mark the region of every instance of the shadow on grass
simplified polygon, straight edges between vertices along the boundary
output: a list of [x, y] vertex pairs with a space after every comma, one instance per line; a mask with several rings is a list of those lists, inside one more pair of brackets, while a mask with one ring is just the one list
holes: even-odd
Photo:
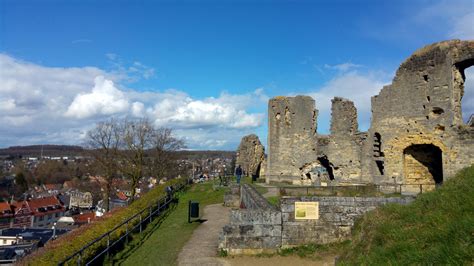
[[109, 259], [104, 261], [104, 264], [109, 265], [119, 265], [138, 249], [139, 249], [144, 242], [148, 240], [150, 236], [154, 233], [154, 231], [158, 229], [169, 215], [177, 208], [179, 202], [174, 202], [170, 207], [165, 210], [160, 216], [147, 225], [145, 229], [140, 233], [135, 233], [130, 237], [131, 241], [121, 250], [111, 255]]

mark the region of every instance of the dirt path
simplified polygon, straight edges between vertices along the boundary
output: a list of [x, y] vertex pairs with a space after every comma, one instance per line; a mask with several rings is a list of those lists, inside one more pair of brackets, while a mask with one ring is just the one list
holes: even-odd
[[213, 204], [205, 207], [203, 212], [205, 213], [201, 219], [208, 221], [202, 223], [193, 233], [190, 240], [186, 244], [178, 255], [178, 265], [186, 266], [193, 265], [217, 266], [224, 265], [231, 265], [222, 258], [217, 257], [218, 240], [219, 234], [225, 224], [229, 223], [229, 215], [230, 209], [225, 207], [220, 204]]

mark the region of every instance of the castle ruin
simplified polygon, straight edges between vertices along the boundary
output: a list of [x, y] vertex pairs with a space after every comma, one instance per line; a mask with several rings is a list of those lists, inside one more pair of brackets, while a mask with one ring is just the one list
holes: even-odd
[[331, 135], [318, 135], [317, 130], [317, 111], [314, 99], [308, 96], [284, 97], [279, 96], [270, 100], [268, 106], [268, 155], [265, 173], [266, 181], [289, 182], [296, 184], [315, 184], [319, 185], [334, 184], [403, 184], [405, 190], [409, 191], [411, 186], [424, 185], [427, 189], [432, 189], [462, 168], [474, 164], [474, 126], [463, 124], [461, 108], [465, 77], [464, 70], [474, 64], [474, 41], [451, 40], [432, 44], [417, 51], [401, 64], [391, 85], [385, 86], [378, 95], [372, 97], [372, 118], [370, 127], [367, 132], [360, 132], [358, 128], [356, 107], [350, 100], [338, 97], [332, 99]]

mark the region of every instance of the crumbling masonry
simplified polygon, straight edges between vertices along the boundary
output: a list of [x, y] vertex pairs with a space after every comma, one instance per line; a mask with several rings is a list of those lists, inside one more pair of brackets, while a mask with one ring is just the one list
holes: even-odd
[[461, 104], [465, 80], [464, 69], [474, 64], [474, 42], [454, 40], [432, 44], [417, 51], [401, 64], [391, 85], [385, 86], [377, 96], [372, 97], [372, 121], [368, 132], [358, 132], [357, 111], [353, 103], [349, 100], [337, 97], [332, 100], [331, 135], [317, 135], [316, 119], [318, 114], [314, 99], [308, 96], [284, 97], [276, 97], [270, 100], [268, 108], [269, 123], [267, 167], [265, 171], [266, 181], [288, 181], [294, 183], [315, 183], [324, 185], [330, 182], [337, 184], [364, 184], [368, 183], [383, 184], [403, 184], [405, 190], [411, 190], [409, 185], [422, 184], [433, 188], [462, 168], [474, 164], [474, 127], [464, 124], [462, 119]]

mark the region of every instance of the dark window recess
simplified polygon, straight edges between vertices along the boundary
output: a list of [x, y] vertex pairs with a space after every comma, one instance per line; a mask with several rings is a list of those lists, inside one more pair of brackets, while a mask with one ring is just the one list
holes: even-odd
[[326, 170], [328, 173], [330, 180], [334, 180], [334, 177], [333, 166], [328, 159], [327, 156], [323, 155], [325, 156], [319, 157], [318, 156], [318, 160], [321, 164]]
[[381, 136], [377, 131], [374, 135], [373, 142], [373, 152], [374, 152], [373, 156], [376, 157], [384, 157], [384, 154], [381, 149], [382, 143]]
[[384, 175], [384, 161], [378, 160], [375, 161], [380, 174], [380, 175]]
[[444, 113], [444, 109], [443, 109], [439, 107], [433, 107], [432, 109], [432, 113], [436, 115], [440, 115]]

